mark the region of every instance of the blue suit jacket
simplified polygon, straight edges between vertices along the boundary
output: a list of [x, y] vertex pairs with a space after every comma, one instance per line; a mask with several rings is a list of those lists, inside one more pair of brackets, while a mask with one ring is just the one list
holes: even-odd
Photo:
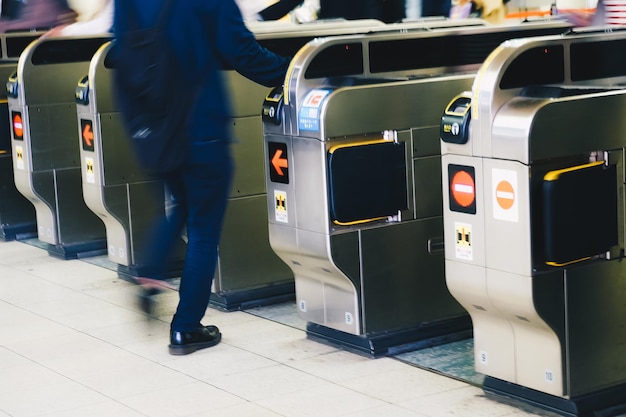
[[[269, 87], [282, 85], [289, 62], [288, 58], [279, 56], [260, 46], [253, 35], [244, 24], [240, 11], [234, 0], [172, 0], [171, 12], [168, 18], [168, 30], [185, 68], [185, 73], [180, 75], [179, 79], [172, 81], [172, 94], [188, 94], [190, 98], [198, 97], [190, 120], [189, 133], [193, 140], [205, 140], [228, 139], [231, 113], [229, 99], [220, 71], [225, 68], [234, 69], [246, 77], [258, 83]], [[122, 2], [138, 7], [141, 23], [147, 27], [154, 24], [161, 9], [163, 0], [115, 0], [114, 32], [126, 30], [120, 17], [126, 7]], [[262, 103], [258, 103], [260, 113]]]

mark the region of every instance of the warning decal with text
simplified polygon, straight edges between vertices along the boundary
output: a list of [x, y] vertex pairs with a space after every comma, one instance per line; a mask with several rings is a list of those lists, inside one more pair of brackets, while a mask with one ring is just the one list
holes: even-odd
[[283, 191], [274, 190], [275, 208], [275, 221], [283, 223], [288, 223], [287, 198], [287, 193]]
[[473, 261], [472, 240], [472, 234], [471, 230], [472, 228], [471, 224], [455, 222], [455, 254], [456, 258], [469, 261]]

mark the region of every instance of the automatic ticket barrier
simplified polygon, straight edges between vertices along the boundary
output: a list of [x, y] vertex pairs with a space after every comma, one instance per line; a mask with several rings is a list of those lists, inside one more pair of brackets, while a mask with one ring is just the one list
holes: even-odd
[[450, 96], [471, 86], [475, 73], [488, 54], [502, 41], [512, 36], [536, 33], [559, 33], [566, 29], [563, 24], [543, 24], [514, 27], [461, 28], [419, 33], [385, 34], [317, 39], [306, 45], [292, 62], [286, 79], [285, 92], [277, 89], [267, 97], [263, 110], [267, 170], [266, 175], [270, 241], [273, 249], [295, 273], [297, 312], [307, 323], [307, 335], [375, 356], [461, 337], [469, 337], [470, 321], [463, 309], [447, 291], [444, 276], [442, 198], [441, 194], [439, 138], [440, 106], [444, 107]]
[[[11, 137], [8, 112], [8, 102], [5, 90], [0, 97], [0, 150], [0, 238], [7, 240], [33, 236], [36, 232], [36, 220], [34, 207], [16, 188], [13, 175], [13, 159], [11, 149]], [[20, 54], [28, 45], [40, 36], [42, 32], [17, 32], [13, 33], [0, 35], [0, 79], [6, 80], [15, 72]]]
[[[107, 42], [100, 46], [91, 59], [87, 75], [80, 79], [75, 87], [76, 112], [73, 126], [78, 123], [82, 192], [86, 206], [101, 219], [105, 226], [108, 258], [118, 265], [118, 272], [125, 276], [143, 276], [146, 262], [142, 248], [150, 237], [150, 230], [159, 217], [167, 215], [167, 196], [162, 182], [144, 173], [139, 167], [123, 126], [121, 116], [114, 101], [112, 70], [109, 55], [113, 42]], [[180, 243], [173, 248], [172, 261], [165, 276], [180, 274], [184, 257], [184, 243], [181, 237]]]
[[473, 317], [475, 370], [486, 375], [485, 391], [516, 398], [568, 416], [613, 416], [626, 411], [626, 264], [624, 259], [625, 209], [624, 199], [626, 134], [626, 60], [617, 52], [626, 47], [626, 32], [578, 34], [522, 39], [504, 43], [489, 56], [477, 75], [471, 92], [459, 95], [447, 106], [442, 119], [442, 159], [446, 272], [448, 289]]
[[[110, 43], [103, 46], [93, 57], [88, 73], [75, 85], [78, 120], [81, 138], [81, 159], [83, 194], [88, 207], [105, 223], [109, 258], [119, 265], [118, 270], [121, 274], [139, 275], [145, 266], [142, 254], [146, 232], [156, 217], [165, 213], [162, 185], [153, 178], [146, 177], [135, 162], [111, 93], [111, 64], [107, 58], [111, 47]], [[232, 151], [237, 166], [223, 228], [211, 304], [220, 308], [231, 310], [293, 299], [294, 285], [292, 272], [271, 250], [268, 239], [262, 132], [262, 124], [259, 109], [269, 90], [232, 71], [224, 71], [224, 77], [229, 89], [233, 113], [233, 135], [236, 139]], [[286, 56], [294, 55], [303, 44], [318, 36], [351, 33], [363, 33], [389, 27], [378, 20], [320, 22], [308, 25], [289, 25], [279, 22], [249, 24], [261, 45]], [[177, 274], [176, 267], [182, 264], [184, 247], [175, 253], [170, 275]], [[438, 21], [438, 26], [451, 24]], [[472, 21], [476, 25], [484, 23]]]
[[87, 208], [82, 197], [78, 146], [76, 142], [76, 108], [74, 97], [76, 82], [85, 72], [93, 55], [100, 45], [109, 39], [99, 37], [81, 38], [60, 37], [56, 38], [41, 38], [29, 45], [20, 56], [17, 72], [10, 77], [7, 83], [12, 142], [14, 178], [17, 189], [34, 205], [36, 213], [38, 239], [47, 244], [49, 254], [66, 258], [102, 253], [105, 248], [105, 230], [101, 220]]

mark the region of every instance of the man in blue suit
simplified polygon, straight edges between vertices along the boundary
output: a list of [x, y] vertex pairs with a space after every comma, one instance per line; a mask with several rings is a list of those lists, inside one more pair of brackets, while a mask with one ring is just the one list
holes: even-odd
[[[203, 326], [201, 322], [209, 303], [213, 278], [216, 266], [218, 245], [234, 168], [231, 154], [230, 109], [228, 92], [222, 81], [221, 69], [233, 69], [255, 82], [268, 86], [282, 85], [289, 62], [287, 58], [279, 56], [260, 46], [253, 35], [245, 26], [239, 9], [234, 0], [173, 0], [167, 30], [184, 68], [180, 78], [185, 87], [172, 93], [188, 95], [195, 100], [186, 131], [181, 133], [181, 145], [187, 148], [187, 156], [180, 169], [162, 176], [175, 204], [169, 219], [156, 227], [159, 231], [150, 248], [150, 269], [156, 274], [140, 281], [147, 287], [154, 283], [151, 279], [158, 279], [165, 268], [168, 255], [182, 228], [186, 224], [188, 241], [179, 293], [179, 304], [171, 323], [169, 352], [176, 355], [187, 354], [219, 343], [222, 335], [216, 326]], [[144, 27], [151, 27], [157, 20], [164, 0], [115, 0], [114, 29], [116, 35], [128, 30], [124, 25], [124, 10], [129, 9], [121, 2], [133, 2], [134, 9], [140, 11], [139, 22]]]

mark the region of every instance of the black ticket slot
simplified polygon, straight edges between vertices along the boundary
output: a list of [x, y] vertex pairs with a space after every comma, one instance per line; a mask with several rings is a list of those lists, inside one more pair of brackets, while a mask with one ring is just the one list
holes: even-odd
[[270, 122], [276, 125], [281, 125], [281, 115], [283, 100], [284, 95], [282, 87], [277, 87], [272, 89], [265, 99], [263, 103], [261, 116], [264, 122]]
[[547, 172], [543, 179], [543, 201], [545, 233], [544, 237], [546, 264], [552, 266], [562, 266], [572, 263], [585, 260], [608, 251], [618, 243], [617, 169], [615, 165], [606, 165], [602, 161]]
[[75, 91], [75, 99], [77, 104], [84, 105], [89, 105], [89, 79], [87, 75], [79, 81]]
[[17, 98], [18, 96], [18, 87], [17, 72], [13, 72], [9, 77], [6, 84], [6, 93], [8, 97], [13, 98]]
[[335, 146], [330, 149], [328, 158], [329, 174], [330, 209], [333, 222], [338, 225], [350, 225], [385, 219], [389, 216], [397, 215], [398, 211], [405, 210], [408, 206], [407, 193], [406, 154], [404, 144], [382, 139]]
[[469, 139], [469, 125], [471, 113], [471, 92], [465, 92], [454, 98], [447, 106], [442, 117], [440, 129], [440, 134], [441, 138], [444, 142], [458, 144], [465, 144]]

